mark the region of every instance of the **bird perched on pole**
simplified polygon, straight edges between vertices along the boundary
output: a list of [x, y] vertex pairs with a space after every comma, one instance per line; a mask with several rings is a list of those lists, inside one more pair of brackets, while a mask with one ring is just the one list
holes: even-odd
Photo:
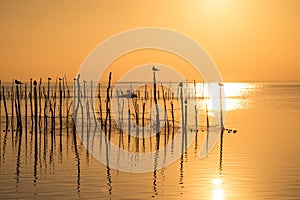
[[218, 86], [220, 86], [220, 87], [224, 86], [224, 84], [220, 82], [219, 81]]
[[22, 81], [15, 80], [15, 84], [19, 85], [24, 83], [20, 82]]
[[129, 90], [127, 90], [125, 94], [121, 91], [121, 95], [118, 96], [121, 98], [137, 98], [138, 96]]
[[152, 67], [152, 71], [159, 71], [159, 69], [154, 66]]

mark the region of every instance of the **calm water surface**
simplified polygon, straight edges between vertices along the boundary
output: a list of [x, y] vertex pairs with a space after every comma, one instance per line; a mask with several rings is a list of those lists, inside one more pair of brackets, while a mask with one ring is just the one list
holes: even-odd
[[153, 172], [145, 173], [127, 173], [108, 168], [90, 155], [71, 128], [65, 124], [62, 130], [56, 129], [54, 133], [41, 131], [36, 151], [35, 146], [35, 140], [30, 126], [19, 135], [11, 130], [5, 132], [5, 118], [2, 104], [1, 111], [0, 159], [0, 199], [129, 199], [211, 199], [215, 200], [228, 199], [300, 199], [300, 127], [299, 123], [300, 115], [300, 82], [288, 83], [225, 83], [226, 101], [226, 114], [225, 127], [239, 130], [236, 134], [224, 134], [222, 170], [219, 169], [220, 155], [219, 143], [207, 158], [199, 160], [199, 152], [205, 133], [200, 132], [197, 136], [198, 144], [194, 142], [185, 154], [170, 166]]

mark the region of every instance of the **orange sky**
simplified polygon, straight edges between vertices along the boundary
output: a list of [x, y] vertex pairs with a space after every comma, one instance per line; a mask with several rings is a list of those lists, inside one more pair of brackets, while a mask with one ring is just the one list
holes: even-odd
[[[154, 1], [127, 0], [121, 1], [77, 1], [71, 0], [67, 1], [61, 0], [48, 1], [32, 0], [24, 1], [2, 0], [0, 4], [0, 65], [1, 73], [0, 78], [5, 81], [9, 81], [13, 78], [27, 80], [31, 77], [35, 78], [44, 77], [53, 77], [65, 75], [71, 79], [75, 76], [82, 62], [92, 49], [101, 42], [114, 34], [131, 29], [145, 27], [161, 27], [176, 30], [194, 39], [206, 49], [218, 67], [224, 81], [239, 81], [300, 80], [300, 1], [296, 0], [264, 0], [232, 0], [178, 1], [174, 0]], [[152, 62], [164, 62], [163, 58]]]

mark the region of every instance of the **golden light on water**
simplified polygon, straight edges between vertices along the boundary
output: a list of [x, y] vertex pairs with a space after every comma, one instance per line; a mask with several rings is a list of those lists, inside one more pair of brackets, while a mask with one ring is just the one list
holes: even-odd
[[[222, 107], [224, 111], [228, 111], [240, 109], [245, 108], [247, 105], [247, 98], [254, 90], [256, 86], [255, 84], [249, 83], [234, 83], [226, 82], [222, 88]], [[210, 110], [214, 110], [211, 99], [209, 101], [210, 95], [209, 86], [206, 84], [201, 84], [197, 85], [197, 96], [200, 98], [204, 97], [204, 101], [203, 103], [208, 105], [208, 109]], [[216, 95], [214, 97], [218, 99], [213, 102], [218, 102], [219, 104], [220, 100], [219, 91], [214, 91]], [[215, 86], [215, 89], [219, 90], [220, 87], [216, 88]], [[216, 106], [217, 109], [220, 106]]]
[[224, 198], [224, 190], [222, 189], [217, 188], [216, 190], [215, 188], [213, 195], [212, 200], [223, 200]]
[[221, 185], [222, 183], [221, 179], [217, 178], [216, 178], [212, 180], [212, 183], [215, 185]]
[[222, 184], [222, 180], [219, 178], [214, 178], [212, 181], [212, 183], [215, 187], [213, 191], [213, 193], [212, 200], [223, 200], [224, 198], [224, 191], [221, 186]]
[[224, 100], [223, 107], [225, 111], [228, 111], [240, 109], [247, 107], [247, 96], [252, 92], [255, 87], [255, 85], [254, 84], [246, 83], [225, 83], [224, 86], [224, 93], [225, 93], [223, 98]]

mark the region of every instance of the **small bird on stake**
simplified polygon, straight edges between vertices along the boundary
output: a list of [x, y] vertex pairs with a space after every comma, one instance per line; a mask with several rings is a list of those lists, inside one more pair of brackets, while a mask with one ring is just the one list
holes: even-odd
[[154, 66], [152, 67], [152, 71], [159, 71], [159, 69]]
[[15, 80], [15, 84], [19, 85], [24, 83], [20, 82], [22, 81]]
[[218, 86], [220, 86], [220, 87], [224, 86], [224, 84], [220, 82], [219, 81]]

